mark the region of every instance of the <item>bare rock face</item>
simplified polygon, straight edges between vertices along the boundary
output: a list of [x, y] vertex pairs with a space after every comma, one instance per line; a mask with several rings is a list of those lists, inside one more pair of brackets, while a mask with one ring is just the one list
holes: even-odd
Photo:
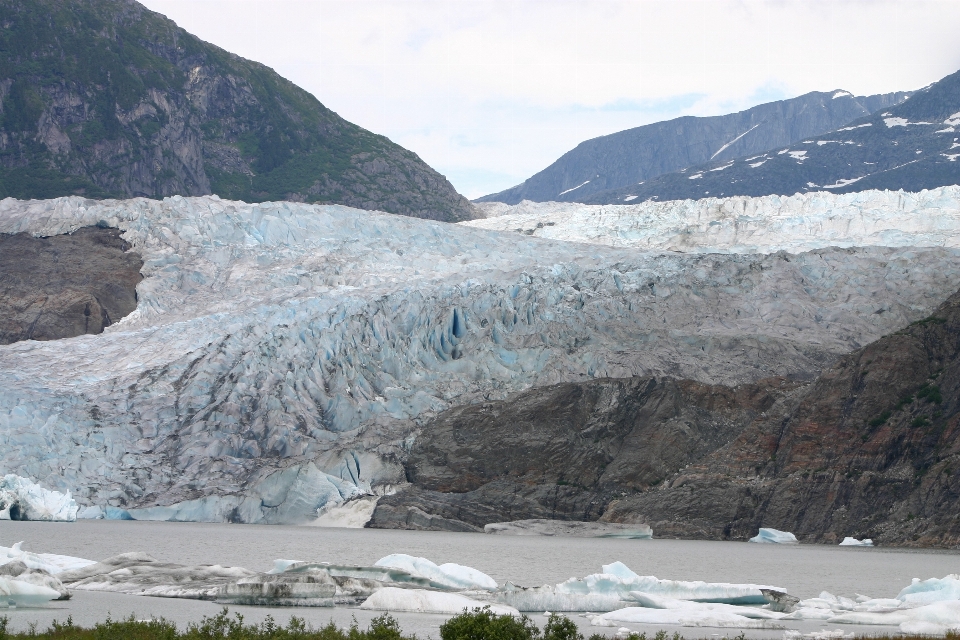
[[[613, 498], [657, 486], [667, 477], [734, 439], [752, 419], [795, 391], [798, 385], [779, 377], [732, 388], [667, 378], [633, 378], [571, 383], [531, 390], [502, 401], [453, 408], [425, 424], [404, 466], [412, 489], [380, 499], [370, 526], [379, 527], [453, 529], [455, 520], [477, 527], [496, 522], [536, 518], [596, 521]], [[444, 519], [438, 523], [418, 516], [421, 511]]]
[[138, 254], [127, 251], [130, 247], [120, 236], [120, 229], [84, 227], [71, 234], [38, 238], [26, 233], [0, 235], [0, 344], [8, 344], [22, 340], [49, 340], [99, 333], [134, 310], [137, 304], [136, 286], [142, 278], [140, 272], [143, 262]]

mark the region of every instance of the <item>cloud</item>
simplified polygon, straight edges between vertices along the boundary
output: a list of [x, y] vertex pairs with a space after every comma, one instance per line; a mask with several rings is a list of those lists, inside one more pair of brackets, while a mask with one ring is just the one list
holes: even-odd
[[843, 88], [859, 95], [918, 88], [960, 68], [960, 42], [954, 36], [960, 20], [960, 5], [954, 1], [741, 1], [709, 0], [630, 1], [594, 0], [144, 0], [147, 7], [165, 14], [198, 36], [245, 57], [265, 63], [309, 91], [342, 116], [408, 147], [452, 180], [469, 198], [509, 187], [541, 169], [585, 139], [679, 115], [713, 115], [811, 91]]

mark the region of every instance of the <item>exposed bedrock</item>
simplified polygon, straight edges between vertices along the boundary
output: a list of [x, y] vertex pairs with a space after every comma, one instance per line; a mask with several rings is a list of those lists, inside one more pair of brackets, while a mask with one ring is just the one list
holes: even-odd
[[[532, 389], [502, 401], [452, 408], [424, 424], [404, 465], [411, 488], [380, 500], [369, 526], [385, 528], [454, 529], [458, 521], [480, 528], [489, 523], [538, 518], [591, 521], [599, 518], [613, 499], [655, 487], [678, 471], [733, 440], [757, 416], [788, 401], [801, 385], [778, 377], [732, 387], [665, 378], [632, 378], [570, 383]], [[420, 512], [432, 514], [434, 521], [416, 517]]]
[[120, 237], [120, 230], [93, 226], [81, 228], [70, 234], [47, 237], [34, 237], [26, 233], [0, 234], [0, 345], [25, 340], [49, 340], [99, 333], [134, 310], [137, 304], [136, 286], [142, 278], [140, 271], [143, 263], [138, 254], [128, 251], [131, 246]]
[[[960, 292], [931, 315], [846, 356], [811, 383], [708, 388], [685, 381], [599, 381], [532, 390], [503, 402], [453, 409], [426, 424], [406, 463], [412, 489], [380, 500], [372, 526], [403, 526], [402, 515], [413, 508], [440, 518], [426, 528], [452, 528], [458, 520], [474, 525], [524, 516], [650, 524], [658, 536], [716, 539], [747, 539], [762, 526], [791, 531], [802, 541], [836, 543], [846, 537], [871, 538], [879, 544], [956, 547], [960, 542], [960, 310]], [[614, 425], [632, 425], [626, 438]], [[606, 396], [606, 401], [594, 402], [585, 399]]]
[[[708, 385], [735, 385], [779, 375], [807, 381], [842, 355], [929, 313], [960, 283], [960, 251], [950, 248], [824, 248], [793, 255], [685, 255], [561, 242], [340, 207], [282, 203], [251, 205], [213, 197], [95, 202], [74, 197], [48, 201], [0, 201], [0, 232], [52, 237], [102, 222], [122, 230], [122, 238], [144, 259], [136, 310], [98, 335], [0, 345], [0, 466], [52, 489], [71, 490], [79, 505], [111, 506], [141, 518], [254, 522], [298, 522], [316, 517], [316, 509], [404, 479], [403, 461], [425, 421], [452, 406], [497, 401], [527, 389], [604, 378], [684, 378]], [[595, 507], [569, 499], [571, 513]]]

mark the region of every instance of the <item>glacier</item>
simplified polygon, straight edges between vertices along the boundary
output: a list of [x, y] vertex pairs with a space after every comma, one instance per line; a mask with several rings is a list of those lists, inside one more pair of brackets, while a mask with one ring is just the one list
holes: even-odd
[[[248, 204], [211, 197], [98, 201], [74, 197], [40, 201], [0, 200], [0, 233], [61, 234], [92, 225], [116, 227], [144, 260], [136, 310], [98, 335], [0, 346], [0, 468], [74, 497], [85, 516], [148, 520], [306, 523], [334, 506], [403, 483], [402, 460], [423, 420], [455, 404], [501, 398], [533, 386], [597, 377], [674, 376], [732, 385], [772, 375], [811, 376], [838, 356], [922, 317], [954, 291], [960, 276], [960, 253], [950, 241], [926, 247], [922, 229], [896, 247], [820, 248], [791, 255], [758, 245], [757, 254], [677, 253], [575, 243], [351, 209], [289, 202]], [[776, 213], [767, 199], [755, 199], [750, 210], [758, 218]]]
[[871, 190], [842, 194], [811, 192], [791, 196], [735, 197], [661, 202], [653, 201], [630, 205], [590, 205], [570, 203], [524, 201], [516, 205], [489, 202], [476, 205], [488, 217], [464, 222], [460, 225], [559, 240], [647, 250], [705, 253], [773, 253], [779, 251], [795, 253], [830, 247], [888, 246], [895, 247], [960, 247], [960, 185], [913, 192]]

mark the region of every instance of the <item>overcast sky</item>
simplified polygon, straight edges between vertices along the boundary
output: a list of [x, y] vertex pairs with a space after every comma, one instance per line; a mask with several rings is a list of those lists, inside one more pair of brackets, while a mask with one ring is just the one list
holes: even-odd
[[960, 68], [960, 0], [861, 1], [599, 0], [139, 0], [201, 38], [240, 55], [264, 63], [312, 93], [341, 116], [413, 150], [470, 198], [510, 187], [542, 169], [583, 140], [680, 115], [716, 115], [815, 90], [846, 89], [859, 95], [920, 88]]

